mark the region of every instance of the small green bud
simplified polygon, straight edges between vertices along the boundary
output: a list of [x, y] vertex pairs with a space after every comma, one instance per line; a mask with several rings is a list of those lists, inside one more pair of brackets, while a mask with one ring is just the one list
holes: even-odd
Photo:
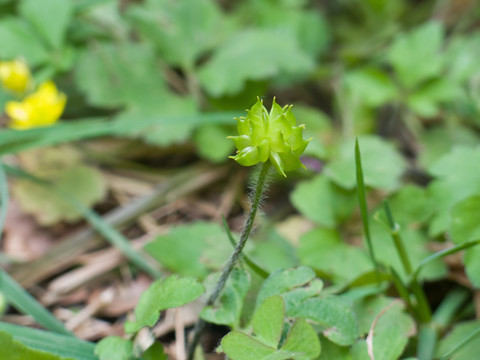
[[248, 112], [246, 117], [236, 118], [239, 136], [230, 136], [238, 150], [236, 155], [230, 157], [242, 165], [249, 166], [262, 162], [270, 161], [279, 173], [286, 177], [285, 171], [290, 171], [305, 166], [300, 162], [299, 157], [304, 151], [308, 143], [311, 139], [303, 141], [302, 134], [305, 125], [296, 126], [296, 120], [291, 110], [292, 105], [281, 108], [276, 102], [274, 97], [270, 113], [265, 107], [262, 100], [257, 97], [257, 101]]

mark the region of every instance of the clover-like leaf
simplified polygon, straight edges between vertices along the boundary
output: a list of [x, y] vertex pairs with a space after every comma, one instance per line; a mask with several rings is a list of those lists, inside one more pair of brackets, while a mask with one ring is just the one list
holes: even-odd
[[143, 292], [135, 309], [135, 321], [127, 321], [125, 324], [125, 331], [128, 333], [135, 333], [143, 327], [152, 326], [156, 323], [162, 310], [181, 306], [194, 300], [204, 293], [204, 287], [196, 279], [187, 277], [181, 278], [177, 276], [171, 276], [165, 279], [160, 279], [156, 281], [144, 292]]
[[256, 336], [269, 346], [276, 347], [280, 339], [283, 328], [285, 313], [285, 303], [281, 296], [276, 295], [266, 299], [255, 312], [252, 322], [253, 329]]
[[309, 360], [318, 356], [320, 352], [320, 343], [317, 335], [314, 329], [303, 319], [296, 319], [294, 323], [289, 330], [284, 343], [280, 344], [281, 335], [284, 330], [285, 322], [285, 304], [283, 299], [279, 294], [266, 299], [255, 312], [252, 322], [254, 334], [250, 335], [241, 331], [234, 331], [228, 334], [223, 338], [221, 343], [223, 351], [233, 360], [245, 360], [249, 359], [264, 360], [284, 360], [288, 359], [303, 360]]

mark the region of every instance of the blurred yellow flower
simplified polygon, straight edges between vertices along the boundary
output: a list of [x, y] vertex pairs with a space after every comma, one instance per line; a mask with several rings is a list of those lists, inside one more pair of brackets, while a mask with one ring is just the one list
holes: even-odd
[[8, 90], [21, 93], [27, 90], [30, 86], [32, 81], [30, 71], [25, 61], [21, 59], [16, 59], [18, 60], [0, 62], [0, 80], [2, 87]]
[[58, 91], [56, 85], [51, 81], [46, 81], [34, 92], [24, 98], [22, 102], [12, 101], [7, 102], [4, 109], [11, 120], [9, 127], [16, 129], [24, 129], [52, 125], [59, 119], [64, 109], [66, 102], [66, 95]]

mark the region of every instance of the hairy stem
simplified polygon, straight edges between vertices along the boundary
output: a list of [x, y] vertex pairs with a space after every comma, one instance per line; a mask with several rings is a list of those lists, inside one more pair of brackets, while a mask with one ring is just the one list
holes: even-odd
[[[231, 273], [239, 258], [251, 232], [257, 211], [260, 204], [265, 186], [270, 164], [268, 161], [263, 164], [256, 184], [251, 207], [246, 220], [240, 239], [228, 261], [212, 293], [208, 299], [206, 306], [212, 306], [214, 303], [220, 295]], [[189, 346], [188, 356], [188, 360], [193, 360], [194, 352], [199, 340], [201, 333], [205, 326], [205, 320], [199, 319], [195, 326], [193, 338]]]

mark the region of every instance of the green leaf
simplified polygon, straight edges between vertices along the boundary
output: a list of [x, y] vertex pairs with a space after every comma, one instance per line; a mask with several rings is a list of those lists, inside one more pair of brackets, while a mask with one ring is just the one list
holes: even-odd
[[71, 0], [44, 0], [40, 1], [34, 0], [21, 0], [19, 11], [22, 16], [33, 24], [37, 30], [49, 44], [52, 48], [59, 49], [62, 45], [65, 37], [65, 33], [71, 19], [73, 11], [73, 4]]
[[306, 285], [315, 279], [315, 274], [313, 270], [305, 266], [301, 266], [297, 268], [285, 269], [280, 269], [272, 273], [263, 283], [262, 287], [257, 295], [256, 308], [258, 308], [268, 297], [283, 294]]
[[378, 295], [376, 296], [364, 296], [360, 298], [354, 300], [353, 308], [358, 322], [359, 336], [364, 338], [368, 333], [377, 315], [385, 308], [394, 300], [383, 295]]
[[78, 221], [83, 215], [64, 199], [60, 193], [72, 194], [87, 208], [104, 198], [106, 191], [106, 184], [100, 172], [95, 168], [82, 164], [78, 154], [69, 147], [60, 147], [24, 152], [21, 157], [25, 169], [34, 175], [52, 183], [59, 192], [54, 193], [47, 187], [27, 179], [17, 180], [12, 187], [13, 195], [23, 209], [34, 216], [41, 225], [52, 225], [62, 220], [69, 222]]
[[241, 91], [247, 80], [263, 80], [283, 74], [300, 75], [308, 73], [313, 67], [313, 61], [301, 51], [295, 39], [287, 34], [280, 36], [275, 30], [267, 30], [252, 29], [239, 32], [227, 40], [227, 42], [215, 52], [211, 60], [200, 69], [199, 76], [200, 81], [210, 95], [217, 97], [224, 95], [233, 95]]
[[95, 350], [95, 354], [99, 356], [99, 360], [109, 360], [113, 359], [120, 360], [131, 360], [135, 359], [133, 352], [133, 345], [131, 341], [126, 339], [121, 338], [117, 336], [109, 336], [104, 338], [96, 345]]
[[252, 23], [257, 26], [263, 29], [276, 29], [289, 34], [293, 35], [298, 42], [302, 50], [314, 58], [325, 50], [330, 40], [330, 30], [325, 18], [317, 8], [313, 7], [306, 8], [305, 1], [297, 1], [290, 3], [287, 1], [278, 1], [273, 3], [269, 1], [255, 2], [250, 1], [242, 4], [243, 5], [236, 14], [244, 17], [242, 20], [248, 24]]
[[[402, 280], [407, 280], [408, 276], [398, 254], [390, 233], [390, 229], [384, 225], [376, 222], [372, 224], [372, 242], [379, 262], [387, 266], [392, 266], [400, 276]], [[403, 228], [400, 230], [402, 240], [412, 267], [416, 268], [421, 261], [433, 253], [429, 248], [429, 239], [423, 231], [413, 228]], [[427, 280], [433, 280], [441, 278], [445, 276], [447, 272], [446, 266], [440, 259], [431, 263], [425, 268], [420, 276], [420, 279]]]
[[334, 184], [329, 178], [321, 173], [310, 180], [299, 183], [291, 194], [291, 200], [294, 206], [304, 215], [318, 224], [327, 227], [334, 227], [347, 218], [353, 211], [356, 204], [355, 192], [352, 190], [346, 190]]
[[[195, 127], [197, 118], [194, 112], [195, 105], [191, 99], [183, 98], [165, 93], [161, 98], [162, 102], [155, 104], [149, 103], [141, 104], [137, 104], [132, 108], [122, 113], [115, 118], [115, 124], [120, 129], [115, 133], [120, 136], [132, 138], [139, 138], [150, 144], [158, 146], [164, 146], [185, 141], [189, 136]], [[164, 115], [173, 114], [183, 114], [187, 115], [182, 122], [166, 121], [160, 114]], [[132, 124], [138, 124], [141, 122], [149, 123], [151, 125], [132, 127]], [[164, 105], [163, 101], [167, 102]]]
[[423, 131], [420, 135], [420, 141], [422, 144], [422, 150], [419, 155], [419, 163], [423, 168], [428, 168], [442, 156], [446, 154], [454, 147], [460, 145], [472, 147], [480, 143], [480, 138], [477, 133], [473, 131], [470, 128], [457, 123], [448, 123]]
[[450, 77], [459, 82], [467, 81], [478, 72], [479, 68], [478, 59], [480, 55], [480, 34], [476, 33], [474, 34], [463, 34], [465, 35], [458, 34], [449, 41], [445, 56], [445, 60], [448, 65], [448, 72]]
[[160, 279], [156, 281], [144, 292], [143, 292], [135, 309], [135, 321], [125, 323], [125, 331], [128, 333], [135, 333], [143, 327], [152, 326], [156, 323], [162, 310], [181, 306], [194, 300], [204, 293], [204, 287], [195, 279], [186, 277], [182, 278], [175, 276], [171, 276], [165, 279]]
[[442, 45], [443, 37], [443, 29], [441, 24], [437, 22], [428, 22], [408, 33], [399, 34], [391, 46], [388, 53], [388, 59], [393, 66], [400, 80], [406, 88], [412, 88], [427, 79], [438, 76], [442, 70], [443, 60], [439, 53]]
[[418, 115], [424, 117], [434, 117], [440, 110], [440, 104], [445, 103], [452, 102], [462, 96], [462, 90], [457, 83], [448, 79], [440, 78], [441, 79], [436, 79], [425, 84], [408, 95], [407, 102], [408, 106]]
[[12, 336], [17, 341], [33, 349], [39, 350], [58, 355], [58, 356], [78, 360], [99, 360], [94, 354], [95, 344], [79, 339], [73, 336], [60, 334], [12, 324], [4, 322], [0, 322], [0, 330], [5, 332]]
[[[480, 321], [470, 321], [465, 322], [457, 323], [453, 328], [439, 343], [435, 357], [437, 358], [450, 354], [450, 356], [444, 360], [468, 360], [475, 359], [480, 352], [480, 334], [478, 331], [475, 336], [471, 338], [465, 343], [464, 342], [472, 334], [480, 328]], [[457, 348], [460, 344], [462, 347]]]
[[375, 359], [394, 360], [398, 359], [402, 354], [408, 342], [408, 338], [412, 336], [415, 332], [415, 324], [411, 316], [404, 312], [403, 306], [400, 302], [396, 302], [383, 309], [383, 312], [377, 313], [376, 324], [371, 324], [374, 326], [373, 333], [373, 352]]
[[317, 360], [329, 360], [333, 359], [338, 360], [353, 360], [352, 356], [348, 347], [339, 346], [322, 336], [320, 336], [321, 349], [321, 353]]
[[[315, 229], [301, 236], [298, 251], [298, 255], [303, 265], [308, 266], [322, 273], [336, 283], [348, 282], [358, 277], [358, 275], [366, 272], [371, 269], [371, 262], [364, 251], [356, 247], [347, 244], [342, 241], [339, 235], [335, 230], [319, 229]], [[341, 266], [341, 264], [350, 264], [347, 266]]]
[[[415, 185], [408, 184], [404, 186], [388, 200], [388, 202], [392, 211], [395, 216], [395, 222], [399, 224], [402, 228], [416, 228], [427, 221], [433, 213], [435, 209], [434, 201], [429, 197], [427, 192], [425, 189]], [[375, 219], [388, 226], [389, 225], [383, 208], [379, 208], [376, 212], [374, 216]]]
[[71, 358], [67, 358], [58, 356], [53, 354], [38, 350], [36, 350], [26, 346], [20, 342], [15, 340], [12, 336], [7, 333], [3, 331], [0, 331], [0, 347], [2, 355], [5, 359], [12, 360], [26, 360], [24, 359], [33, 360], [74, 360]]
[[19, 18], [7, 17], [0, 20], [0, 46], [2, 54], [2, 59], [12, 59], [21, 57], [25, 58], [29, 66], [35, 66], [46, 62], [49, 56], [45, 48], [41, 44], [41, 42], [32, 28], [24, 21]]
[[198, 153], [204, 158], [212, 162], [217, 163], [224, 162], [233, 151], [234, 145], [231, 140], [226, 138], [233, 132], [230, 129], [211, 124], [207, 124], [199, 127], [195, 132], [193, 138], [197, 148]]
[[115, 107], [125, 105], [133, 105], [146, 102], [153, 98], [160, 102], [162, 101], [161, 96], [165, 94], [165, 82], [155, 63], [155, 58], [152, 49], [145, 45], [129, 43], [121, 43], [117, 46], [107, 43], [85, 50], [79, 57], [75, 71], [75, 79], [77, 87], [84, 92], [90, 104], [96, 106]]
[[454, 148], [431, 165], [428, 169], [429, 173], [437, 178], [428, 185], [428, 192], [435, 202], [436, 211], [430, 225], [429, 232], [430, 236], [437, 236], [447, 230], [451, 208], [460, 201], [472, 195], [480, 194], [480, 148], [476, 147], [459, 146]]
[[127, 17], [144, 38], [154, 43], [163, 58], [172, 65], [179, 65], [190, 70], [199, 57], [217, 43], [222, 34], [222, 19], [220, 11], [215, 2], [210, 0], [185, 0], [180, 2], [168, 0], [148, 0], [144, 4], [128, 7]]
[[[252, 324], [255, 335], [250, 336], [242, 332], [234, 331], [230, 333], [222, 339], [222, 348], [229, 357], [233, 360], [251, 359], [274, 360], [284, 360], [288, 359], [309, 360], [319, 355], [320, 349], [320, 343], [315, 331], [304, 319], [297, 319], [291, 328], [281, 349], [277, 350], [279, 347], [278, 343], [284, 330], [285, 318], [285, 304], [283, 299], [279, 294], [266, 299], [257, 309], [253, 317]], [[248, 349], [253, 351], [253, 353], [244, 352]]]
[[25, 290], [6, 272], [2, 269], [0, 269], [0, 292], [4, 295], [8, 302], [10, 304], [22, 313], [32, 316], [39, 324], [52, 331], [66, 335], [72, 335], [70, 331], [67, 330], [61, 322], [57, 319], [46, 309], [32, 296]]
[[289, 311], [289, 316], [303, 317], [318, 323], [322, 328], [323, 335], [334, 343], [344, 346], [351, 345], [355, 342], [358, 334], [358, 326], [351, 302], [339, 296], [327, 296], [325, 297], [308, 299]]
[[[473, 195], [456, 204], [451, 211], [450, 224], [450, 236], [455, 244], [462, 244], [474, 240], [480, 240], [480, 195]], [[480, 246], [476, 246], [465, 250], [464, 261], [466, 268], [466, 272], [473, 285], [478, 288], [480, 285]]]
[[[82, 139], [96, 138], [109, 135], [114, 136], [151, 136], [156, 142], [169, 141], [173, 137], [180, 137], [175, 132], [178, 127], [186, 127], [190, 129], [195, 125], [208, 123], [217, 124], [230, 124], [235, 113], [214, 113], [178, 114], [174, 114], [171, 108], [172, 114], [167, 114], [151, 116], [143, 116], [133, 119], [127, 117], [121, 120], [117, 116], [117, 120], [111, 121], [104, 117], [81, 119], [71, 122], [62, 122], [50, 127], [35, 128], [21, 131], [9, 129], [0, 132], [0, 155], [20, 152], [27, 149], [59, 144]], [[163, 130], [170, 131], [165, 135], [159, 136], [158, 132]], [[182, 105], [174, 100], [171, 105]]]
[[223, 350], [228, 357], [233, 360], [247, 360], [256, 359], [261, 360], [270, 355], [276, 352], [275, 348], [266, 345], [244, 333], [239, 331], [233, 331], [222, 338], [221, 345]]
[[[213, 307], [210, 306], [203, 309], [200, 316], [206, 321], [217, 324], [226, 325], [233, 329], [240, 327], [240, 319], [245, 299], [251, 284], [250, 275], [246, 272], [237, 268], [234, 268], [229, 278], [223, 291], [218, 305]], [[219, 278], [216, 276], [207, 278], [212, 281], [212, 289]]]
[[[392, 144], [375, 136], [363, 136], [358, 139], [361, 146], [362, 162], [365, 185], [370, 187], [388, 190], [394, 190], [399, 184], [400, 177], [406, 168], [406, 162]], [[355, 164], [354, 147], [355, 141], [352, 139], [343, 143], [340, 148], [337, 156], [333, 161], [329, 163], [325, 170], [325, 174], [333, 181], [340, 186], [347, 189], [353, 189], [356, 183], [355, 176]]]
[[297, 319], [294, 323], [287, 337], [285, 342], [280, 350], [304, 353], [306, 358], [316, 358], [320, 354], [321, 348], [320, 342], [316, 333], [312, 326], [307, 323], [305, 319]]
[[252, 320], [252, 324], [255, 335], [264, 343], [272, 347], [276, 348], [281, 336], [283, 328], [285, 313], [285, 304], [283, 299], [279, 294], [266, 299], [256, 310]]
[[351, 96], [356, 100], [368, 106], [377, 107], [389, 102], [396, 98], [398, 94], [398, 91], [394, 84], [387, 74], [377, 68], [371, 67], [367, 67], [351, 71], [346, 74], [344, 79], [347, 89], [351, 92]]
[[168, 360], [168, 358], [164, 351], [164, 349], [160, 342], [155, 342], [152, 346], [147, 349], [142, 355], [142, 360]]
[[231, 251], [231, 247], [223, 230], [217, 224], [202, 222], [195, 222], [190, 224], [182, 225], [172, 228], [168, 234], [158, 236], [155, 240], [145, 246], [145, 250], [153, 256], [158, 261], [169, 269], [183, 275], [205, 278], [209, 272], [209, 268], [217, 269], [227, 260]]
[[270, 229], [266, 234], [259, 234], [258, 238], [263, 240], [254, 243], [252, 250], [247, 251], [248, 255], [258, 263], [261, 263], [263, 268], [269, 272], [272, 272], [280, 268], [291, 267], [298, 265], [298, 260], [295, 253], [295, 247], [278, 232], [274, 229]]

